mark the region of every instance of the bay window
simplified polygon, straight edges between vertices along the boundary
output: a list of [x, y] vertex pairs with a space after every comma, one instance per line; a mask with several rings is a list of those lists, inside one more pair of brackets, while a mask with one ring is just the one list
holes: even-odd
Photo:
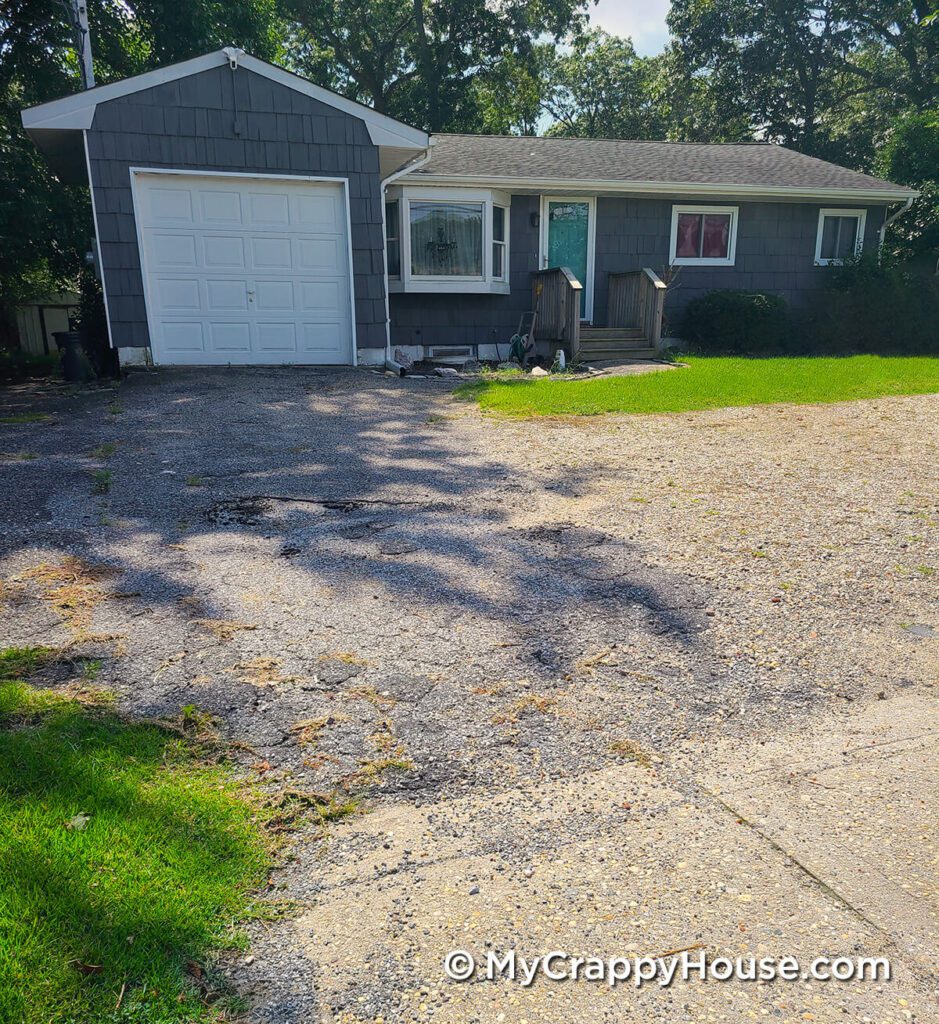
[[866, 216], [866, 210], [836, 209], [820, 209], [816, 243], [815, 263], [820, 266], [843, 263], [845, 259], [850, 259], [860, 254], [863, 246], [863, 239]]
[[455, 277], [483, 279], [483, 230], [484, 208], [482, 203], [463, 203], [443, 201], [410, 201], [409, 205], [411, 277]]
[[674, 265], [731, 266], [735, 263], [735, 254], [738, 212], [738, 207], [675, 205], [672, 209], [670, 252], [670, 263]]
[[[389, 188], [389, 200], [386, 204], [386, 241], [388, 249], [389, 287], [391, 291], [442, 292], [508, 292], [508, 245], [509, 197], [490, 189], [433, 188], [413, 186]], [[397, 268], [398, 274], [391, 273], [392, 265]]]

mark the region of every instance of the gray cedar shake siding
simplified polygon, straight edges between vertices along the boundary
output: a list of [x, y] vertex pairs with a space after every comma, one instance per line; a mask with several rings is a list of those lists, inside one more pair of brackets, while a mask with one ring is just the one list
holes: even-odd
[[[378, 152], [362, 120], [240, 67], [234, 74], [227, 66], [221, 66], [99, 104], [87, 136], [101, 255], [105, 271], [113, 344], [117, 347], [148, 347], [149, 341], [129, 172], [131, 166], [220, 172], [343, 177], [349, 180], [357, 348], [382, 348], [386, 343], [381, 191]], [[241, 133], [234, 132], [235, 106]]]
[[[822, 286], [826, 271], [814, 264], [819, 212], [821, 207], [867, 209], [864, 251], [872, 251], [878, 243], [878, 232], [886, 214], [886, 207], [844, 202], [727, 202], [689, 197], [643, 198], [600, 196], [597, 201], [593, 324], [606, 325], [608, 274], [649, 267], [661, 276], [668, 265], [672, 209], [673, 204], [703, 202], [709, 205], [736, 205], [739, 209], [735, 266], [725, 267], [680, 266], [666, 297], [666, 317], [675, 325], [686, 302], [712, 289], [750, 289], [777, 292], [795, 307], [805, 307]], [[391, 336], [393, 345], [476, 344], [506, 343], [517, 328], [520, 313], [532, 308], [531, 272], [539, 267], [539, 231], [530, 220], [540, 209], [539, 195], [512, 195], [510, 242], [510, 295], [391, 293]]]

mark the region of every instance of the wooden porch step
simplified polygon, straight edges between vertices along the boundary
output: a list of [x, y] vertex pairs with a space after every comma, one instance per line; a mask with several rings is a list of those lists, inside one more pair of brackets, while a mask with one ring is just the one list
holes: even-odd
[[612, 345], [599, 345], [585, 346], [581, 345], [578, 357], [581, 362], [595, 362], [611, 360], [625, 360], [630, 359], [649, 360], [659, 358], [659, 353], [652, 347], [639, 347]]
[[594, 341], [619, 341], [645, 340], [642, 330], [638, 328], [616, 328], [582, 327], [580, 331], [581, 342]]

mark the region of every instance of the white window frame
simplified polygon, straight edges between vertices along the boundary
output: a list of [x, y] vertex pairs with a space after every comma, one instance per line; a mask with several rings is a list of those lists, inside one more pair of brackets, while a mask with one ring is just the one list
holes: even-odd
[[[389, 279], [389, 291], [452, 293], [509, 293], [510, 225], [511, 196], [504, 192], [488, 189], [408, 186], [388, 188], [387, 203], [398, 201], [399, 224], [398, 229], [401, 277]], [[483, 212], [482, 249], [482, 274], [474, 277], [451, 275], [416, 275], [412, 273], [411, 254], [410, 206], [411, 202], [454, 203], [463, 204], [472, 203], [481, 204]], [[493, 241], [493, 206], [503, 207], [505, 211], [505, 225], [504, 278], [494, 278], [492, 257]]]
[[838, 217], [853, 218], [857, 220], [857, 232], [854, 256], [860, 255], [863, 249], [867, 210], [855, 208], [820, 208], [819, 213], [814, 261], [816, 266], [842, 265], [844, 260], [839, 258], [831, 259], [822, 258], [821, 254], [823, 241], [824, 223], [826, 217]]
[[[708, 267], [735, 266], [735, 260], [738, 224], [739, 220], [739, 207], [722, 205], [680, 204], [672, 206], [672, 214], [670, 238], [669, 264], [676, 266], [691, 266]], [[730, 224], [727, 256], [719, 258], [709, 257], [676, 257], [678, 224], [680, 214], [730, 214]]]
[[[396, 198], [385, 198], [383, 209], [385, 214], [385, 233], [386, 261], [389, 267], [388, 277], [394, 280], [400, 280], [401, 272], [401, 258], [402, 254], [401, 239], [401, 227], [400, 200]], [[398, 243], [398, 274], [392, 274], [390, 270], [390, 261], [388, 261], [388, 243], [393, 240]], [[387, 214], [389, 206], [394, 206], [395, 210], [394, 225], [389, 220]], [[394, 234], [391, 233], [394, 228]]]
[[[497, 276], [495, 272], [495, 260], [492, 256], [492, 282], [509, 282], [509, 267], [508, 263], [509, 251], [510, 207], [494, 200], [489, 211], [492, 219], [492, 234], [490, 252], [494, 254], [496, 245], [502, 246], [502, 274]], [[500, 241], [494, 237], [494, 211], [497, 207], [503, 211], [503, 237]]]

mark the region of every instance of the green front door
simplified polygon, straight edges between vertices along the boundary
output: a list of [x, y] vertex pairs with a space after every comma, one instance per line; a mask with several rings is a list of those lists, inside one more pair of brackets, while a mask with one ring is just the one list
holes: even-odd
[[576, 200], [549, 200], [547, 204], [547, 267], [568, 267], [582, 285], [581, 298], [581, 319], [586, 318], [588, 286], [588, 242], [590, 230], [590, 202]]

